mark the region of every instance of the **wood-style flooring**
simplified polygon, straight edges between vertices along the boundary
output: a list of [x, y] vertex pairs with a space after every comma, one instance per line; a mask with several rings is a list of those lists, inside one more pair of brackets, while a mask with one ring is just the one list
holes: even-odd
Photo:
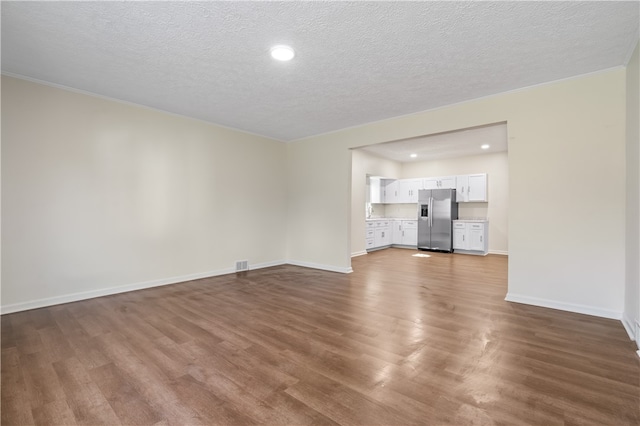
[[[551, 425], [638, 425], [640, 421], [640, 364], [633, 344], [618, 321], [505, 302], [507, 259], [501, 256], [480, 257], [388, 249], [352, 259], [355, 273], [345, 275], [287, 265], [116, 295], [2, 316], [1, 425], [125, 424], [129, 425], [248, 424], [291, 425], [318, 424], [369, 425], [455, 425], [528, 424]], [[417, 252], [431, 257], [413, 257]]]

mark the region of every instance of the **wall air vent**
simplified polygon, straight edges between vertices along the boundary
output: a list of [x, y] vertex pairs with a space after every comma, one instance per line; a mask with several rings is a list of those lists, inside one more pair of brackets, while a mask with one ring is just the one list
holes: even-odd
[[241, 261], [236, 261], [236, 266], [235, 271], [238, 272], [247, 271], [249, 270], [248, 265], [248, 260], [239, 260]]

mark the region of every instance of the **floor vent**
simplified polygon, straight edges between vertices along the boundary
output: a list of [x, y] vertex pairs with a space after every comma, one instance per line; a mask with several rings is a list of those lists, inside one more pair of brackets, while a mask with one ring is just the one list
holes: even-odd
[[240, 261], [236, 261], [236, 269], [235, 267], [236, 272], [248, 271], [248, 260], [242, 260]]

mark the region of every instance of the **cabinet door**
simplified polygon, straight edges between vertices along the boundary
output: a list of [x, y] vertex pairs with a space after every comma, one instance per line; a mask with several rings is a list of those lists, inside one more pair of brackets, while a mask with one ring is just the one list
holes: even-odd
[[456, 202], [460, 203], [461, 202], [467, 202], [468, 200], [469, 182], [468, 175], [462, 175], [456, 177]]
[[383, 243], [384, 233], [384, 228], [376, 228], [374, 231], [374, 247], [380, 247], [384, 245]]
[[374, 241], [375, 247], [379, 247], [386, 246], [391, 244], [391, 236], [389, 231], [390, 227], [381, 227], [379, 228], [375, 228]]
[[384, 203], [398, 203], [399, 197], [399, 182], [396, 180], [386, 180]]
[[466, 227], [464, 228], [454, 228], [453, 231], [453, 249], [457, 249], [462, 250], [466, 249]]
[[402, 227], [403, 231], [402, 244], [409, 246], [417, 246], [417, 221], [404, 221]]
[[423, 179], [402, 179], [397, 181], [398, 183], [398, 196], [397, 203], [417, 203], [418, 199], [418, 190], [423, 189]]
[[383, 187], [381, 178], [375, 178], [371, 177], [369, 181], [369, 203], [382, 203], [383, 201], [384, 188]]
[[397, 203], [409, 203], [411, 198], [411, 180], [407, 179], [403, 179], [398, 181], [398, 196]]
[[487, 174], [475, 174], [468, 176], [468, 202], [487, 202]]
[[485, 251], [484, 230], [484, 225], [478, 224], [472, 224], [468, 232], [469, 236], [469, 242], [468, 249], [476, 251]]
[[409, 198], [407, 202], [410, 203], [417, 203], [418, 201], [418, 191], [424, 189], [423, 183], [423, 179], [412, 179], [410, 180], [409, 181]]
[[443, 177], [439, 179], [440, 184], [439, 188], [442, 189], [455, 189], [456, 187], [456, 176], [446, 176], [448, 177]]
[[439, 179], [437, 178], [427, 178], [423, 180], [424, 189], [439, 189]]
[[393, 227], [392, 236], [392, 244], [400, 245], [403, 244], [403, 235], [402, 222], [398, 220], [392, 222], [392, 229]]
[[456, 176], [446, 176], [448, 177], [426, 178], [423, 181], [424, 185], [424, 189], [456, 189]]
[[391, 237], [392, 232], [390, 227], [385, 227], [387, 228], [383, 228], [382, 240], [383, 244], [382, 245], [384, 246], [391, 245], [392, 238]]

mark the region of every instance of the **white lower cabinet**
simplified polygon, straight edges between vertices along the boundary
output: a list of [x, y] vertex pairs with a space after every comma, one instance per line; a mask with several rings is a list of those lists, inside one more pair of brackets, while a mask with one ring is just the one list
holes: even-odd
[[393, 232], [392, 239], [392, 245], [411, 246], [417, 246], [417, 221], [413, 220], [394, 220], [392, 223]]
[[482, 251], [486, 253], [486, 239], [485, 232], [486, 228], [484, 224], [476, 223], [468, 223], [467, 226], [469, 237], [469, 242], [468, 249], [474, 251]]
[[410, 246], [417, 247], [417, 220], [390, 220], [372, 220], [366, 222], [366, 250], [373, 250], [393, 245], [402, 246]]
[[366, 249], [371, 250], [392, 245], [392, 226], [391, 228], [392, 221], [384, 219], [384, 220], [366, 221]]
[[401, 244], [407, 246], [417, 246], [417, 232], [418, 234], [417, 225], [417, 221], [402, 221], [402, 237]]
[[373, 228], [371, 229], [367, 229], [366, 232], [366, 249], [368, 250], [374, 248], [375, 241], [374, 236], [374, 232]]
[[391, 245], [391, 241], [390, 228], [388, 227], [384, 227], [382, 228], [376, 228], [374, 238], [374, 245], [376, 248]]
[[393, 232], [392, 235], [392, 244], [395, 245], [400, 245], [402, 244], [403, 236], [402, 224], [402, 220], [393, 220], [392, 223]]
[[473, 221], [455, 220], [453, 223], [453, 248], [456, 253], [483, 255], [488, 253], [488, 221]]
[[467, 235], [466, 227], [466, 223], [457, 223], [453, 222], [453, 249], [455, 250], [466, 249], [466, 233]]

